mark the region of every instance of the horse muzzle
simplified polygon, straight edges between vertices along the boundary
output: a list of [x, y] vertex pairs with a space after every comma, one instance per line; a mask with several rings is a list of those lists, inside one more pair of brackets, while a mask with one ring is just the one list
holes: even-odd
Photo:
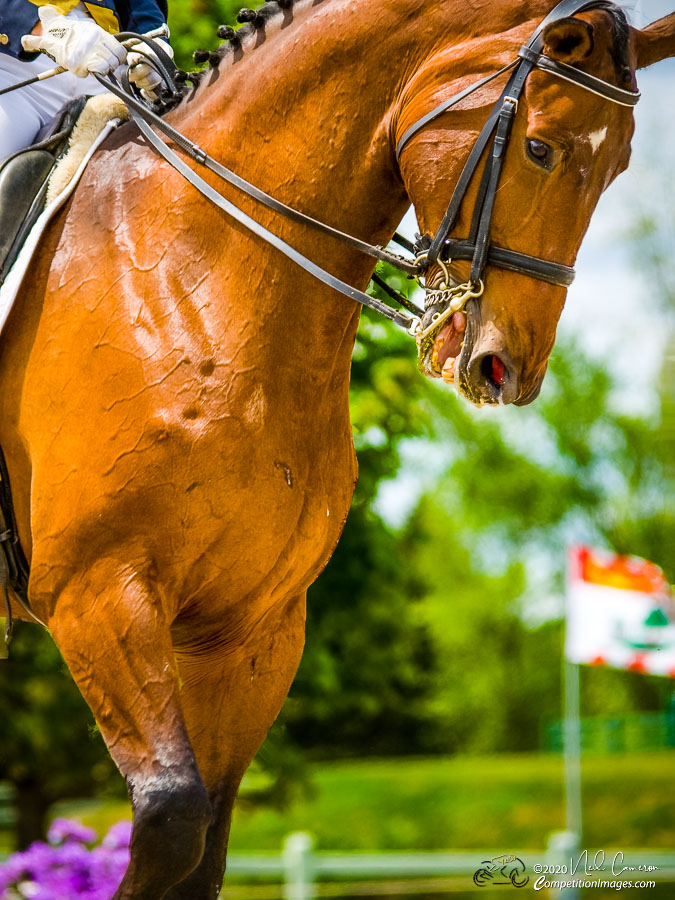
[[477, 406], [515, 403], [523, 405], [531, 401], [538, 394], [538, 389], [529, 392], [527, 397], [521, 396], [520, 368], [507, 348], [505, 339], [491, 323], [482, 321], [479, 298], [469, 298], [462, 310], [453, 311], [445, 304], [430, 304], [422, 321], [418, 338], [418, 368], [428, 377], [441, 378]]

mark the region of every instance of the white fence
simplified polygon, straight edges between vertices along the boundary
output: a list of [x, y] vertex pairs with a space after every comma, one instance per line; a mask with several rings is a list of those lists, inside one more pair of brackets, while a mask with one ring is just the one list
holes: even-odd
[[[321, 889], [326, 881], [358, 878], [388, 880], [395, 878], [411, 880], [409, 894], [415, 894], [416, 888], [414, 880], [439, 876], [472, 878], [482, 862], [502, 855], [505, 849], [450, 852], [413, 852], [347, 853], [315, 851], [311, 836], [305, 833], [295, 833], [287, 836], [280, 854], [255, 854], [233, 853], [228, 857], [228, 873], [237, 876], [261, 876], [278, 877], [283, 884], [283, 900], [310, 900], [328, 892]], [[621, 865], [646, 868], [623, 873], [621, 878], [635, 881], [650, 879], [660, 882], [675, 882], [675, 853], [649, 850], [624, 850], [625, 857]], [[531, 885], [537, 876], [535, 866], [569, 863], [571, 846], [568, 833], [562, 832], [550, 836], [548, 851], [523, 851], [518, 854], [524, 861]], [[610, 872], [615, 850], [606, 851], [606, 871]], [[584, 863], [582, 859], [576, 878], [584, 875]], [[589, 851], [589, 865], [593, 864], [594, 851]], [[590, 877], [597, 879], [602, 874], [594, 871]], [[571, 897], [574, 893], [563, 892], [562, 896]], [[422, 892], [430, 892], [428, 883]], [[334, 896], [339, 896], [339, 892], [329, 891]], [[646, 867], [658, 867], [649, 872]], [[237, 892], [237, 887], [233, 886], [232, 893]], [[573, 858], [578, 859], [578, 850]], [[372, 893], [364, 888], [363, 893]], [[357, 893], [350, 890], [344, 893]]]

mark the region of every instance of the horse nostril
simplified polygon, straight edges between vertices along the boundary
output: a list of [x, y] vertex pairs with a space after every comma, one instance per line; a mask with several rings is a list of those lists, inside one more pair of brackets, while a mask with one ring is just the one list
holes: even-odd
[[474, 401], [479, 403], [506, 404], [515, 402], [519, 393], [519, 380], [518, 371], [515, 367], [506, 349], [501, 349], [498, 355], [492, 352], [476, 352], [470, 361], [467, 369], [466, 384], [469, 394]]
[[481, 360], [481, 372], [484, 378], [498, 390], [504, 385], [506, 368], [504, 362], [497, 356], [492, 354], [488, 354]]

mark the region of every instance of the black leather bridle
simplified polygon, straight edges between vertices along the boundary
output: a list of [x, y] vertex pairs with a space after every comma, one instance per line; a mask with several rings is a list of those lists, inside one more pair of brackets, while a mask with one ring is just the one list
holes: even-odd
[[[488, 82], [500, 75], [512, 70], [508, 81], [478, 137], [461, 174], [444, 217], [433, 239], [426, 238], [427, 247], [419, 246], [418, 262], [428, 265], [440, 264], [447, 276], [447, 265], [453, 260], [471, 260], [471, 268], [467, 290], [470, 296], [480, 296], [487, 264], [519, 273], [557, 286], [568, 287], [574, 280], [575, 272], [572, 267], [490, 244], [490, 231], [495, 198], [514, 119], [529, 75], [535, 68], [554, 75], [617, 104], [629, 107], [635, 106], [640, 98], [640, 92], [626, 90], [542, 54], [544, 31], [548, 25], [572, 14], [598, 6], [593, 0], [563, 0], [540, 24], [527, 45], [521, 48], [516, 59], [499, 71], [476, 83], [442, 103], [411, 126], [399, 140], [396, 150], [397, 160], [408, 141], [422, 128]], [[464, 240], [449, 237], [455, 226], [462, 204], [481, 159], [491, 144], [481, 179], [468, 238]], [[455, 289], [447, 290], [447, 284], [442, 284], [442, 292], [428, 291], [428, 299], [435, 303], [445, 294], [450, 295]]]
[[[389, 318], [420, 340], [429, 338], [432, 331], [436, 331], [449, 314], [462, 308], [469, 299], [482, 295], [486, 266], [493, 266], [512, 271], [558, 286], [568, 287], [576, 275], [572, 267], [490, 244], [490, 236], [493, 208], [512, 126], [529, 74], [537, 68], [622, 106], [634, 107], [641, 93], [624, 89], [542, 54], [544, 29], [554, 21], [598, 6], [597, 0], [562, 0], [540, 24], [527, 45], [521, 48], [516, 59], [497, 72], [482, 79], [440, 104], [413, 124], [400, 139], [395, 150], [397, 160], [408, 141], [426, 125], [496, 77], [511, 71], [510, 77], [478, 137], [459, 178], [447, 210], [435, 236], [415, 245], [396, 233], [393, 239], [416, 257], [408, 259], [344, 233], [278, 201], [229, 170], [163, 120], [131, 93], [127, 82], [119, 84], [112, 75], [108, 80], [96, 76], [107, 88], [124, 100], [143, 135], [164, 159], [177, 169], [194, 187], [224, 211], [326, 285]], [[407, 308], [413, 315], [396, 310], [337, 278], [293, 248], [231, 203], [195, 172], [152, 130], [151, 125], [166, 135], [190, 157], [244, 193], [283, 216], [310, 227], [420, 279], [431, 265], [439, 265], [444, 273], [452, 260], [471, 260], [471, 272], [467, 283], [450, 287], [448, 278], [438, 289], [427, 288], [426, 308], [445, 306], [443, 313], [435, 312], [432, 323], [423, 328], [420, 320], [425, 312], [375, 277], [391, 298]], [[486, 150], [487, 158], [481, 178], [469, 235], [465, 240], [451, 236], [465, 196]], [[175, 91], [169, 58], [159, 48], [160, 68], [170, 91]], [[131, 35], [147, 42], [141, 35]]]

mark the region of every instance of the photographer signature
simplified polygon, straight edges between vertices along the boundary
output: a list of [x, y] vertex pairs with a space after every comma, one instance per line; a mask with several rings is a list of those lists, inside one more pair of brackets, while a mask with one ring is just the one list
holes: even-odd
[[[583, 873], [587, 876], [593, 873], [607, 870], [606, 862], [607, 858], [606, 854], [604, 850], [598, 850], [590, 860], [588, 850], [585, 850], [580, 853], [576, 863], [570, 857], [570, 874], [575, 875], [580, 868], [583, 861]], [[611, 860], [611, 874], [616, 877], [627, 871], [636, 871], [641, 870], [652, 871], [659, 868], [656, 866], [650, 866], [642, 865], [634, 866], [624, 865], [624, 853], [621, 851], [617, 851]]]

